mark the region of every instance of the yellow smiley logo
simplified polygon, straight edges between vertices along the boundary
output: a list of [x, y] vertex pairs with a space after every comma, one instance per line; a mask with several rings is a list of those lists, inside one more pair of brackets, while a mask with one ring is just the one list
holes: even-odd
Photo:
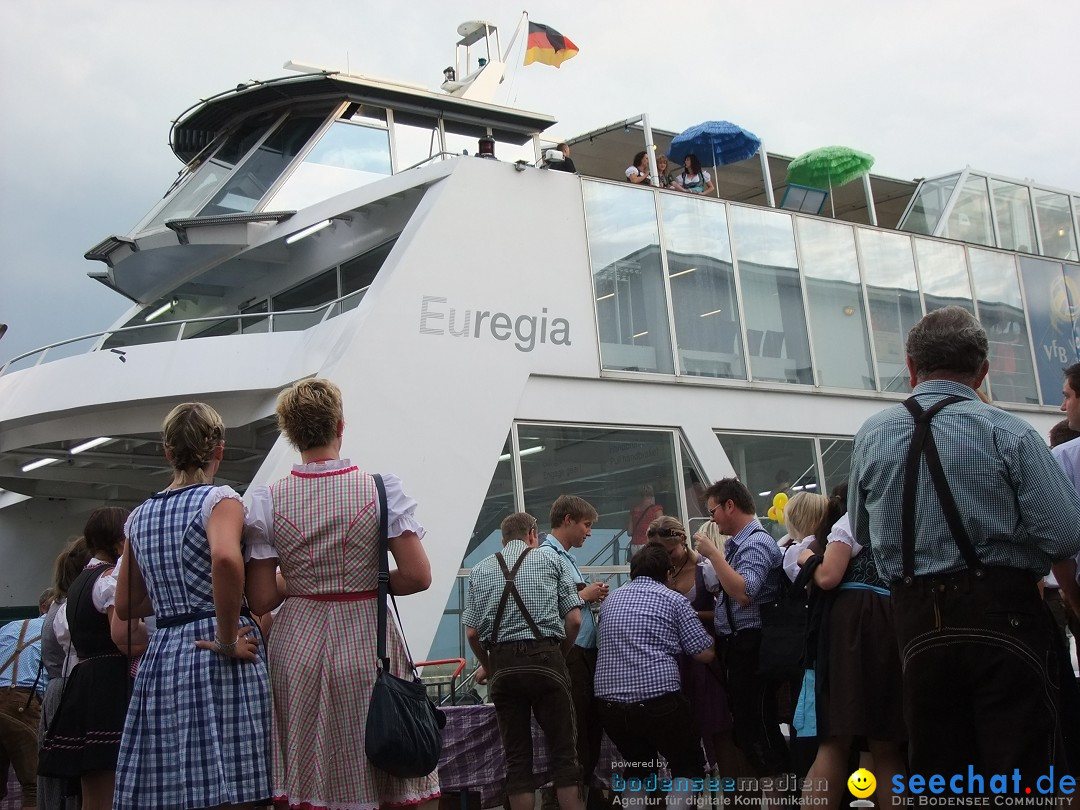
[[856, 797], [861, 799], [866, 798], [873, 794], [876, 788], [876, 779], [872, 772], [864, 768], [861, 768], [850, 775], [847, 784], [850, 793]]

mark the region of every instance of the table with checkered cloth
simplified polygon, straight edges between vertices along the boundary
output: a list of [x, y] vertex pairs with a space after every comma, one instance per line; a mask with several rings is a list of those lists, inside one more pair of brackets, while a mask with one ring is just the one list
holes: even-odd
[[[443, 707], [448, 719], [442, 735], [443, 747], [438, 768], [440, 787], [443, 793], [468, 791], [479, 795], [481, 808], [501, 805], [504, 798], [505, 760], [494, 707], [491, 703], [481, 705]], [[541, 784], [549, 778], [549, 761], [543, 734], [533, 718], [532, 728], [534, 773]], [[604, 787], [609, 787], [613, 763], [620, 760], [621, 756], [608, 738], [604, 735], [598, 764], [594, 778]]]

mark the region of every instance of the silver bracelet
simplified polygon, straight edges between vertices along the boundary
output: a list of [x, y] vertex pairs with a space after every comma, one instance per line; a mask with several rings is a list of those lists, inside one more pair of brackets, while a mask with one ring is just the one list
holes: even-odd
[[227, 654], [235, 651], [238, 643], [238, 638], [230, 643], [225, 643], [221, 641], [219, 637], [215, 636], [215, 651], [221, 654]]

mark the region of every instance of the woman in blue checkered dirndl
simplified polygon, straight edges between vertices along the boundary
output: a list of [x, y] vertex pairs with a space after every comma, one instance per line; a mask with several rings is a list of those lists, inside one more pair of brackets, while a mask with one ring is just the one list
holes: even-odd
[[126, 533], [131, 554], [125, 553], [118, 577], [116, 609], [121, 616], [155, 614], [157, 627], [139, 669], [127, 715], [119, 757], [114, 808], [124, 810], [159, 808], [178, 810], [224, 806], [249, 806], [269, 800], [269, 749], [270, 697], [264, 645], [243, 603], [244, 571], [242, 537], [245, 510], [237, 492], [210, 484], [222, 458], [224, 429], [219, 416], [203, 403], [187, 403], [174, 409], [165, 421], [163, 443], [175, 473], [171, 486], [139, 506], [130, 517]]

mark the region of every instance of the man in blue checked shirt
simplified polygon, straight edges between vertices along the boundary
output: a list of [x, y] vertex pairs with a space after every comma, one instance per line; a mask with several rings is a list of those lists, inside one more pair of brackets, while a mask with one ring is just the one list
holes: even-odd
[[[38, 745], [38, 732], [40, 712], [40, 700], [49, 679], [41, 664], [41, 635], [45, 619], [44, 611], [38, 618], [11, 622], [0, 628], [0, 774], [6, 784], [9, 766], [13, 766], [22, 790], [22, 807], [36, 809]], [[49, 606], [42, 594], [43, 604]]]
[[1080, 498], [1051, 456], [1041, 436], [1026, 421], [980, 400], [976, 392], [989, 371], [987, 333], [966, 309], [949, 307], [931, 312], [910, 330], [905, 349], [913, 393], [907, 400], [868, 419], [855, 436], [849, 491], [851, 531], [858, 543], [871, 548], [880, 574], [891, 583], [894, 622], [903, 660], [903, 702], [909, 735], [911, 773], [1011, 773], [1018, 767], [1025, 785], [1032, 785], [1040, 775], [1063, 771], [1061, 721], [1057, 706], [1057, 662], [1053, 634], [1036, 585], [1054, 563], [1080, 550]]
[[758, 522], [752, 493], [736, 478], [727, 478], [716, 482], [706, 490], [706, 505], [720, 532], [729, 536], [723, 555], [706, 534], [699, 533], [694, 536], [697, 550], [712, 563], [713, 573], [704, 567], [706, 587], [718, 593], [713, 624], [717, 635], [717, 655], [725, 671], [733, 722], [734, 741], [747, 758], [758, 777], [775, 776], [789, 771], [789, 757], [787, 744], [780, 730], [776, 697], [777, 685], [757, 675], [762, 636], [760, 606], [773, 600], [779, 588], [783, 556], [775, 540]]
[[583, 604], [574, 581], [558, 557], [538, 550], [538, 528], [536, 518], [526, 513], [514, 513], [501, 523], [503, 550], [473, 565], [462, 619], [468, 643], [483, 668], [476, 673], [477, 683], [484, 683], [490, 674], [489, 695], [495, 708], [507, 766], [506, 790], [512, 810], [533, 810], [537, 783], [534, 776], [531, 719], [534, 715], [545, 735], [551, 764], [551, 776], [561, 810], [584, 810], [579, 793], [580, 770], [575, 749], [576, 733], [569, 677], [564, 656], [569, 651], [580, 628]]
[[[684, 654], [707, 664], [714, 659], [713, 641], [685, 597], [666, 586], [672, 563], [664, 546], [651, 541], [630, 559], [630, 582], [612, 593], [601, 609], [602, 630], [595, 686], [602, 726], [628, 764], [622, 776], [627, 780], [646, 780], [656, 772], [659, 755], [667, 761], [674, 783], [667, 797], [667, 808], [690, 807], [694, 797], [689, 781], [702, 778], [704, 763], [699, 732], [688, 700], [682, 692], [677, 655]], [[626, 789], [622, 796], [623, 805], [644, 805], [644, 790]]]

